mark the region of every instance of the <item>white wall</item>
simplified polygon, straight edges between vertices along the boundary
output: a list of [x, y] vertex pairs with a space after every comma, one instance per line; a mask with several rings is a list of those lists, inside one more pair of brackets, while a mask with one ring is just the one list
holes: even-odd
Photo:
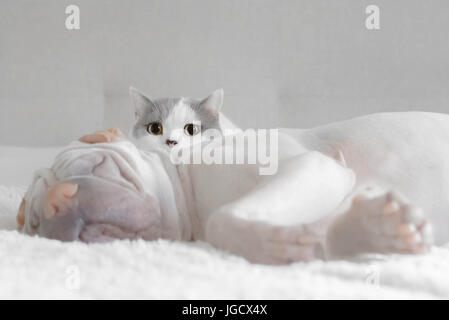
[[[246, 127], [310, 126], [372, 112], [390, 110], [421, 110], [449, 112], [449, 45], [447, 33], [449, 29], [449, 2], [445, 0], [369, 0], [221, 0], [169, 0], [149, 1], [141, 0], [49, 1], [1, 0], [0, 5], [0, 144], [33, 145], [47, 145], [64, 144], [86, 132], [112, 125], [129, 126], [133, 118], [127, 93], [129, 84], [135, 86], [154, 96], [203, 96], [219, 86], [225, 89], [225, 112], [239, 124]], [[364, 25], [365, 6], [376, 3], [381, 9], [381, 31], [367, 31]], [[81, 28], [78, 32], [65, 30], [65, 6], [76, 3], [81, 8]]]

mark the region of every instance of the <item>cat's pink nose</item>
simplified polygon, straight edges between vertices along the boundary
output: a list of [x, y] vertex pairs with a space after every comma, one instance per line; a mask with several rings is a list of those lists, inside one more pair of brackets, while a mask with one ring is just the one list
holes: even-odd
[[173, 146], [177, 144], [178, 142], [174, 140], [167, 139], [166, 142], [167, 145], [169, 146]]

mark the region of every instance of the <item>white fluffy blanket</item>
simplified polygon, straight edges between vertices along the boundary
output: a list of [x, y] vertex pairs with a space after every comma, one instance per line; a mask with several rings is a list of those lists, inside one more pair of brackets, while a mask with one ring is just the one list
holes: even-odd
[[15, 214], [34, 168], [50, 165], [56, 150], [0, 147], [0, 298], [81, 298], [196, 299], [248, 299], [385, 298], [449, 298], [449, 246], [433, 249], [430, 254], [422, 256], [389, 256], [375, 255], [360, 257], [351, 261], [342, 261], [299, 263], [286, 266], [267, 266], [250, 264], [243, 259], [217, 250], [204, 243], [177, 243], [166, 241], [145, 242], [141, 241], [117, 241], [112, 243], [89, 245], [78, 243], [67, 243], [23, 235], [15, 231]]

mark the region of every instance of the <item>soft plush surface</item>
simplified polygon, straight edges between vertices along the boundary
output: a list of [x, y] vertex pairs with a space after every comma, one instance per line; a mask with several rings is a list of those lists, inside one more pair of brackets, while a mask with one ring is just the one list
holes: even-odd
[[23, 235], [15, 230], [15, 214], [34, 167], [41, 167], [51, 162], [58, 149], [39, 149], [0, 147], [0, 298], [89, 298], [212, 299], [235, 299], [374, 298], [449, 298], [449, 246], [433, 249], [431, 253], [423, 256], [391, 256], [373, 255], [347, 261], [300, 263], [284, 266], [267, 266], [250, 264], [243, 259], [218, 251], [204, 243], [176, 243], [165, 241], [146, 242], [142, 241], [118, 241], [106, 244], [90, 245], [79, 243], [67, 243]]

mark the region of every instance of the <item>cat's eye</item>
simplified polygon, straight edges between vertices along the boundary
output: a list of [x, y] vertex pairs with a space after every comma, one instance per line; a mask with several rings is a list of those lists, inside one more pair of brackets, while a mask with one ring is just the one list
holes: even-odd
[[184, 128], [185, 133], [190, 136], [193, 136], [199, 133], [200, 131], [200, 126], [198, 125], [193, 124], [189, 123], [191, 124], [186, 124]]
[[163, 133], [163, 127], [161, 123], [157, 122], [153, 122], [148, 125], [147, 128], [148, 133], [155, 135], [162, 135]]

